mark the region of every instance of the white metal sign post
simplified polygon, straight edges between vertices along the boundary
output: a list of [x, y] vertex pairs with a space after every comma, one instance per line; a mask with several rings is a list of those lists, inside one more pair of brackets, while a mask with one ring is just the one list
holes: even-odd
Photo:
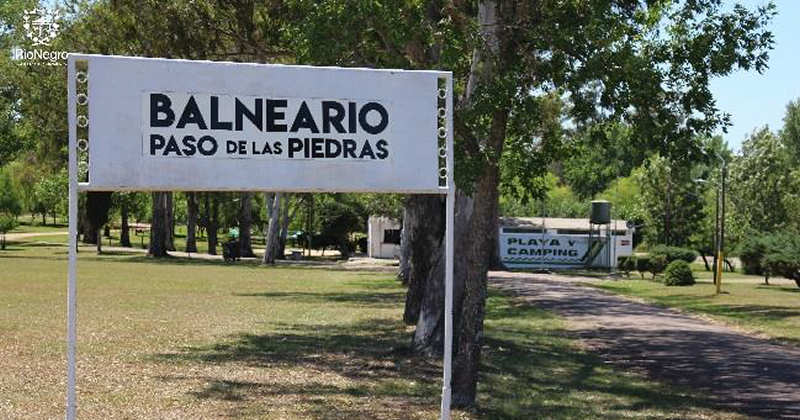
[[446, 239], [445, 347], [441, 419], [449, 420], [451, 391], [454, 210], [452, 96], [452, 72], [412, 71], [231, 63], [70, 54], [68, 60], [69, 182], [69, 239], [66, 420], [76, 419], [76, 396], [77, 224], [79, 191], [275, 191], [298, 192], [373, 192], [419, 194], [447, 194]]

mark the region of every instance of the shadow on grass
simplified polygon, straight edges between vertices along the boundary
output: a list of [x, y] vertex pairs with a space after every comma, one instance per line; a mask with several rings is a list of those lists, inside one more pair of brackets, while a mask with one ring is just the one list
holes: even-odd
[[[263, 334], [241, 333], [207, 345], [184, 348], [177, 352], [152, 356], [156, 362], [228, 367], [231, 372], [244, 369], [264, 373], [263, 377], [242, 379], [217, 376], [162, 377], [163, 381], [192, 383], [189, 394], [198, 399], [233, 402], [249, 415], [269, 401], [293, 401], [303, 407], [303, 414], [318, 419], [341, 418], [404, 419], [415, 410], [437, 410], [441, 388], [441, 366], [438, 362], [413, 356], [410, 351], [408, 331], [394, 318], [374, 318], [356, 322], [327, 325], [301, 324], [271, 324], [272, 332]], [[671, 418], [664, 413], [707, 407], [704, 401], [612, 370], [600, 359], [575, 348], [554, 316], [516, 300], [507, 299], [493, 292], [489, 302], [478, 408], [474, 412], [478, 418], [505, 420], [527, 420], [533, 418], [583, 419], [608, 419], [627, 418], [632, 411], [647, 410], [653, 413], [629, 417], [652, 419]], [[329, 304], [402, 305], [402, 293], [368, 294], [265, 293], [241, 296], [301, 299]], [[292, 380], [275, 377], [288, 370], [292, 372]]]
[[396, 292], [384, 292], [378, 293], [370, 292], [348, 293], [325, 293], [303, 292], [265, 292], [259, 293], [233, 294], [234, 296], [245, 297], [259, 297], [271, 299], [286, 299], [308, 303], [332, 302], [337, 303], [363, 305], [383, 307], [398, 307], [398, 302], [401, 302], [406, 293]]
[[[188, 393], [196, 398], [238, 402], [257, 400], [262, 404], [280, 396], [298, 402], [303, 407], [303, 413], [319, 419], [340, 418], [406, 418], [397, 410], [398, 400], [408, 409], [422, 410], [437, 407], [440, 369], [435, 363], [411, 356], [407, 347], [408, 335], [395, 319], [382, 319], [378, 318], [346, 324], [330, 325], [278, 324], [273, 326], [277, 332], [269, 334], [239, 334], [231, 336], [221, 342], [205, 346], [185, 348], [177, 353], [156, 355], [154, 360], [164, 363], [185, 363], [207, 365], [226, 365], [237, 371], [244, 366], [266, 374], [258, 379], [242, 381], [219, 377], [163, 377], [162, 380], [171, 382], [200, 380], [201, 384]], [[369, 405], [369, 410], [353, 408], [359, 404], [341, 404], [342, 398], [362, 398], [361, 403]], [[287, 370], [291, 371], [291, 378], [281, 377]], [[342, 376], [352, 381], [341, 381]]]
[[[684, 418], [682, 413], [697, 409], [711, 410], [709, 401], [676, 390], [614, 369], [597, 356], [580, 350], [572, 345], [570, 336], [561, 328], [551, 325], [559, 321], [555, 316], [512, 298], [502, 299], [494, 292], [487, 313], [487, 336], [485, 340], [482, 379], [480, 389], [481, 403], [479, 411], [482, 419], [519, 420], [532, 418], [553, 419], [613, 419], [634, 417], [651, 419]], [[535, 321], [534, 326], [529, 325], [526, 321]]]
[[800, 293], [800, 287], [791, 287], [772, 285], [760, 285], [755, 288], [761, 290], [777, 291], [791, 293]]
[[[664, 305], [698, 310], [713, 315], [728, 317], [741, 320], [763, 322], [767, 323], [777, 321], [793, 317], [800, 317], [800, 308], [794, 308], [782, 306], [760, 305], [727, 305], [719, 304], [714, 301], [714, 295], [699, 296], [689, 295], [672, 295], [655, 297], [656, 301]], [[783, 290], [775, 288], [769, 290]]]

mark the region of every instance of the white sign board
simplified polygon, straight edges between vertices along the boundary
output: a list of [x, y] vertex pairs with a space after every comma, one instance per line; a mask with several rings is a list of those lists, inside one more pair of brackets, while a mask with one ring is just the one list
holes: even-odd
[[231, 190], [441, 193], [439, 178], [438, 100], [439, 80], [450, 73], [431, 71], [406, 71], [228, 63], [84, 55], [74, 57], [86, 61], [88, 85], [89, 180], [80, 187], [85, 190]]
[[593, 238], [594, 246], [590, 249], [588, 236], [580, 236], [526, 233], [509, 233], [501, 232], [500, 237], [500, 256], [504, 264], [511, 268], [535, 268], [539, 267], [556, 268], [585, 267], [590, 256], [593, 261], [604, 248], [605, 239]]

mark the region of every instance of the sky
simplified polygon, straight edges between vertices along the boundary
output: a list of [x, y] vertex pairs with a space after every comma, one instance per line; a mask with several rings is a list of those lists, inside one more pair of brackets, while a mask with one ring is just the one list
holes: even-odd
[[[779, 14], [773, 19], [770, 29], [774, 36], [774, 49], [770, 52], [769, 67], [762, 75], [753, 70], [748, 72], [738, 71], [727, 77], [712, 80], [711, 88], [720, 110], [731, 115], [733, 126], [728, 128], [728, 134], [720, 133], [734, 151], [740, 150], [742, 141], [754, 130], [767, 124], [774, 132], [781, 128], [786, 104], [790, 101], [800, 98], [800, 0], [773, 0]], [[751, 9], [768, 2], [765, 0], [739, 0], [737, 1]], [[733, 0], [726, 0], [733, 4]]]

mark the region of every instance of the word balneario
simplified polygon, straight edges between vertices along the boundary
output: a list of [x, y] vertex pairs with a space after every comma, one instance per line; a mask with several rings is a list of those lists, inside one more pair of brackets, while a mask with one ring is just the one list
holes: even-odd
[[363, 102], [311, 99], [275, 99], [252, 97], [244, 98], [203, 94], [149, 93], [145, 99], [146, 117], [149, 121], [144, 152], [151, 156], [182, 157], [222, 156], [254, 157], [263, 155], [291, 158], [383, 160], [389, 157], [389, 139], [386, 134], [390, 121], [389, 111], [379, 102]]

